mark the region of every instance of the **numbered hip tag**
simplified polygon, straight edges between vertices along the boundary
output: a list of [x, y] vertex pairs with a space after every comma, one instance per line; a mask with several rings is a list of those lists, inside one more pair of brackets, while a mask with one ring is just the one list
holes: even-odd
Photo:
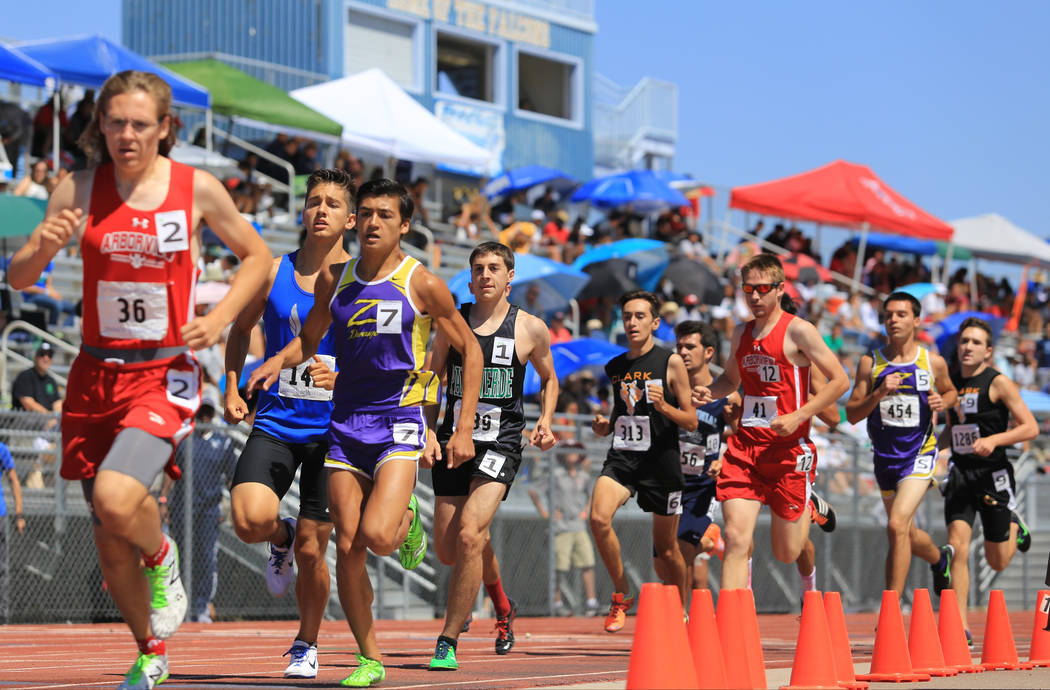
[[154, 214], [156, 236], [158, 241], [158, 250], [163, 253], [170, 253], [189, 250], [190, 246], [189, 242], [190, 230], [185, 210], [179, 209]]
[[[329, 401], [333, 399], [333, 391], [315, 386], [309, 375], [308, 369], [314, 364], [313, 358], [295, 367], [284, 369], [280, 371], [278, 394], [282, 397], [286, 398], [316, 401]], [[335, 357], [328, 355], [317, 355], [330, 370], [335, 370]]]
[[200, 376], [199, 371], [176, 369], [172, 368], [166, 372], [167, 385], [166, 390], [167, 399], [172, 403], [188, 409], [196, 411], [199, 405], [199, 394]]
[[978, 409], [978, 403], [979, 393], [967, 393], [962, 396], [960, 403], [960, 406], [963, 416], [977, 413]]
[[642, 451], [649, 449], [651, 444], [650, 418], [646, 416], [624, 416], [618, 417], [614, 425], [613, 448], [619, 450]]
[[380, 300], [376, 305], [376, 313], [377, 333], [384, 334], [398, 334], [402, 333], [402, 302], [398, 300]]
[[668, 494], [667, 506], [666, 513], [669, 515], [680, 515], [682, 512], [682, 491], [674, 491]]
[[1011, 492], [1012, 486], [1011, 488], [1009, 473], [1005, 468], [992, 473], [993, 485], [996, 491]]
[[929, 392], [931, 389], [931, 372], [921, 369], [917, 369], [915, 372], [915, 390], [921, 392]]
[[952, 448], [954, 453], [960, 455], [974, 454], [973, 444], [980, 438], [980, 433], [976, 424], [960, 424], [951, 427], [952, 439]]
[[[478, 401], [474, 419], [472, 437], [474, 441], [493, 442], [498, 440], [502, 410], [500, 407]], [[461, 409], [461, 400], [456, 400], [453, 410], [454, 417], [453, 430], [458, 427]]]
[[882, 399], [879, 404], [881, 420], [884, 426], [903, 428], [913, 428], [919, 426], [919, 397], [914, 395], [891, 395]]
[[706, 435], [705, 442], [706, 455], [712, 455], [717, 454], [721, 448], [721, 435], [717, 433]]
[[777, 400], [775, 396], [755, 396], [745, 395], [741, 415], [741, 426], [748, 427], [760, 427], [769, 428], [771, 420], [777, 416]]
[[392, 437], [393, 443], [400, 445], [409, 445], [417, 447], [422, 447], [420, 440], [420, 429], [418, 424], [411, 422], [394, 423], [392, 427]]
[[118, 339], [161, 340], [167, 335], [169, 326], [168, 311], [168, 287], [162, 283], [145, 283], [126, 281], [99, 281], [97, 285], [97, 306], [100, 334], [105, 337]]
[[653, 387], [664, 389], [663, 379], [653, 379], [645, 382], [645, 395], [647, 403], [652, 403], [653, 401], [650, 395], [650, 388]]
[[809, 473], [814, 469], [815, 461], [815, 457], [812, 451], [808, 447], [804, 447], [802, 453], [796, 457], [796, 472], [803, 473]]
[[705, 461], [705, 447], [696, 444], [679, 441], [681, 463], [681, 467], [683, 474], [696, 476], [703, 474]]
[[478, 469], [482, 472], [494, 478], [498, 478], [503, 467], [506, 461], [506, 456], [502, 455], [491, 450], [487, 450], [479, 464]]

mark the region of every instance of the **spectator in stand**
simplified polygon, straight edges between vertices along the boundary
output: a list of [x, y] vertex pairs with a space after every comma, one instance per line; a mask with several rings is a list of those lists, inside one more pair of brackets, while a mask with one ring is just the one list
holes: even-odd
[[413, 181], [409, 189], [409, 193], [414, 203], [414, 214], [412, 220], [413, 223], [419, 223], [425, 226], [429, 226], [429, 215], [425, 205], [425, 197], [429, 184], [429, 180], [425, 177], [420, 176]]
[[11, 493], [14, 503], [14, 517], [13, 526], [20, 536], [25, 532], [26, 522], [23, 516], [23, 503], [21, 487], [12, 456], [6, 444], [0, 443], [0, 625], [7, 625], [9, 616], [9, 598], [10, 578], [9, 555], [10, 532], [8, 522], [7, 509], [2, 488], [2, 479], [5, 475], [9, 479]]
[[22, 149], [30, 140], [32, 129], [32, 121], [30, 117], [18, 104], [6, 101], [0, 101], [0, 143], [4, 148], [7, 158], [13, 169], [17, 169], [17, 165]]
[[[564, 325], [565, 315], [563, 311], [558, 311], [553, 314], [549, 328], [550, 334], [551, 344], [563, 343], [572, 341], [573, 337], [571, 331]], [[542, 318], [542, 312], [530, 312]]]
[[1032, 341], [1022, 341], [1013, 359], [1013, 380], [1019, 388], [1033, 390], [1037, 389], [1037, 364]]
[[656, 225], [654, 238], [669, 243], [674, 243], [678, 241], [681, 230], [684, 230], [684, 226], [681, 228], [676, 227], [673, 219], [673, 215], [669, 212], [665, 212], [658, 217]]
[[50, 343], [45, 341], [40, 345], [35, 354], [33, 367], [25, 370], [18, 374], [12, 383], [12, 401], [13, 409], [30, 411], [46, 414], [61, 412], [62, 402], [58, 382], [49, 374], [54, 350]]
[[565, 255], [569, 244], [570, 231], [567, 225], [568, 219], [568, 213], [561, 209], [553, 209], [547, 215], [548, 221], [544, 227], [540, 243], [545, 249], [550, 259], [563, 263], [568, 261]]
[[293, 165], [296, 175], [308, 175], [320, 168], [317, 158], [318, 149], [317, 144], [311, 141], [297, 147], [291, 161]]
[[87, 167], [87, 156], [78, 144], [78, 139], [87, 127], [93, 115], [95, 103], [95, 94], [93, 90], [86, 90], [83, 98], [79, 101], [71, 118], [68, 131], [63, 133], [63, 137], [66, 142], [66, 147], [73, 156], [73, 170], [80, 170]]
[[690, 320], [701, 321], [705, 321], [704, 316], [700, 306], [699, 298], [694, 294], [687, 294], [683, 299], [683, 307], [678, 311], [677, 316], [676, 323]]
[[968, 311], [970, 310], [969, 286], [965, 280], [965, 273], [962, 274], [962, 280], [958, 272], [952, 279], [946, 301], [946, 308], [945, 313], [950, 314]]
[[542, 211], [545, 217], [547, 216], [555, 209], [557, 201], [554, 194], [554, 189], [549, 186], [545, 188], [543, 193], [533, 204], [533, 208]]
[[[33, 119], [32, 137], [30, 149], [30, 155], [35, 158], [44, 158], [52, 155], [53, 127], [53, 100], [49, 99], [41, 107]], [[69, 127], [69, 121], [64, 110], [65, 106], [60, 96], [59, 120], [60, 132], [67, 131]]]
[[1046, 391], [1048, 386], [1050, 386], [1050, 321], [1044, 324], [1042, 339], [1038, 341], [1036, 345], [1037, 375], [1037, 384], [1040, 390]]
[[596, 318], [591, 318], [587, 320], [585, 325], [586, 337], [598, 340], [607, 340], [608, 336], [604, 329], [604, 325], [600, 319]]
[[681, 255], [694, 261], [705, 263], [710, 260], [710, 256], [706, 248], [701, 239], [700, 231], [696, 230], [690, 230], [688, 234], [679, 244], [679, 250]]
[[20, 180], [13, 190], [14, 196], [24, 196], [41, 200], [47, 201], [50, 195], [48, 187], [49, 170], [50, 166], [47, 160], [41, 159], [32, 163], [29, 173]]
[[48, 313], [48, 325], [52, 327], [57, 326], [62, 315], [69, 317], [75, 315], [76, 307], [74, 303], [63, 299], [61, 294], [55, 289], [52, 283], [52, 275], [54, 268], [54, 262], [49, 262], [35, 284], [22, 291], [22, 297], [24, 302], [38, 306]]
[[771, 244], [781, 247], [785, 247], [788, 237], [788, 231], [782, 223], [776, 223], [773, 230], [765, 239], [765, 241]]
[[829, 333], [823, 336], [823, 338], [828, 347], [836, 356], [840, 353], [844, 346], [843, 329], [842, 325], [837, 322], [832, 325]]
[[524, 309], [529, 313], [545, 319], [545, 310], [542, 309], [538, 301], [540, 294], [540, 287], [534, 282], [529, 284], [528, 288], [526, 289]]
[[882, 306], [882, 301], [878, 295], [870, 295], [868, 300], [861, 303], [859, 309], [859, 316], [866, 334], [866, 340], [861, 342], [862, 347], [873, 347], [875, 343], [881, 340], [882, 326], [881, 318]]

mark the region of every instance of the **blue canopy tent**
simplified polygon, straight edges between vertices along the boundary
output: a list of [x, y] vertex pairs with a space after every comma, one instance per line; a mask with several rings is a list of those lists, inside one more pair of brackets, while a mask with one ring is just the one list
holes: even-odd
[[490, 199], [520, 191], [542, 184], [551, 186], [560, 191], [568, 190], [576, 184], [575, 180], [567, 174], [559, 170], [539, 165], [530, 165], [507, 171], [491, 180], [483, 189], [485, 196]]
[[1050, 395], [1044, 392], [1025, 389], [1021, 389], [1020, 392], [1022, 399], [1031, 411], [1037, 416], [1041, 416], [1050, 414]]
[[17, 48], [0, 42], [0, 79], [39, 87], [52, 88], [56, 82], [55, 74], [45, 66], [36, 60], [26, 55]]
[[961, 325], [967, 318], [974, 317], [985, 320], [991, 327], [993, 331], [993, 337], [997, 338], [1000, 332], [1006, 323], [1006, 319], [989, 313], [973, 311], [953, 313], [934, 325], [930, 332], [933, 336], [939, 349], [942, 354], [951, 352], [955, 346], [955, 337], [958, 333]]
[[[877, 233], [868, 233], [867, 247], [889, 251], [927, 256], [931, 256], [938, 253], [937, 241], [921, 239], [902, 235], [889, 235]], [[850, 240], [851, 244], [857, 245], [860, 241], [860, 237], [855, 237]]]
[[576, 191], [570, 199], [574, 202], [588, 202], [597, 207], [610, 208], [631, 205], [633, 209], [641, 213], [647, 213], [673, 207], [687, 206], [690, 202], [683, 194], [658, 177], [652, 170], [635, 170], [598, 178], [585, 184]]
[[612, 259], [623, 258], [635, 264], [637, 269], [635, 279], [642, 288], [650, 291], [654, 290], [670, 261], [666, 244], [660, 240], [642, 239], [626, 239], [596, 247], [581, 254], [572, 265], [573, 269], [582, 270], [584, 266]]
[[[210, 114], [211, 100], [208, 90], [99, 35], [57, 39], [46, 39], [22, 43], [17, 46], [21, 52], [49, 68], [60, 81], [88, 88], [99, 88], [112, 75], [125, 70], [135, 70], [151, 72], [160, 76], [171, 86], [173, 103], [208, 111], [207, 123], [210, 130]], [[57, 88], [55, 92], [54, 123], [56, 133], [54, 137], [54, 165], [58, 166], [58, 113]]]
[[[551, 345], [553, 366], [559, 382], [579, 370], [592, 366], [603, 366], [614, 357], [626, 351], [624, 347], [602, 340], [587, 338], [581, 338], [568, 342]], [[525, 379], [523, 385], [523, 394], [528, 395], [539, 393], [541, 380], [530, 362], [526, 367]]]
[[[525, 294], [530, 285], [536, 284], [540, 290], [538, 301], [540, 309], [543, 313], [535, 315], [545, 319], [547, 314], [568, 308], [572, 299], [590, 281], [590, 276], [575, 268], [544, 258], [528, 254], [515, 254], [515, 274], [508, 299], [513, 304], [525, 306]], [[469, 292], [470, 270], [465, 269], [448, 280], [449, 290], [460, 303], [473, 302], [473, 295]]]

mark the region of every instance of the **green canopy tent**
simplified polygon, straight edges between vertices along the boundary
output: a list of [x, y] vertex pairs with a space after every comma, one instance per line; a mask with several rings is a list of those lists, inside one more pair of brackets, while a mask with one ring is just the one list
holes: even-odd
[[[0, 237], [0, 241], [6, 242], [6, 238], [28, 236], [44, 218], [47, 205], [47, 201], [28, 197], [7, 195], [0, 195]], [[6, 247], [2, 247], [6, 258]]]

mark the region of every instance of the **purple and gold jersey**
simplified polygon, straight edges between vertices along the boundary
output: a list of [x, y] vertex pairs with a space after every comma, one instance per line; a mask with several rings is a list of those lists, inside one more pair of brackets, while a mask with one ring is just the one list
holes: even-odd
[[876, 462], [885, 461], [910, 460], [936, 451], [936, 437], [932, 422], [933, 414], [928, 401], [930, 391], [934, 389], [934, 376], [930, 363], [930, 355], [925, 348], [919, 347], [915, 359], [909, 363], [893, 363], [888, 361], [880, 350], [873, 351], [872, 390], [877, 389], [889, 374], [899, 373], [903, 379], [895, 394], [885, 396], [876, 406], [869, 416], [867, 426]]
[[351, 413], [385, 411], [437, 402], [439, 379], [434, 372], [423, 369], [432, 318], [420, 312], [412, 300], [409, 289], [412, 274], [421, 263], [407, 256], [391, 274], [372, 282], [361, 281], [356, 274], [357, 258], [351, 259], [346, 265], [330, 304], [333, 321], [331, 333], [339, 375], [334, 392], [333, 423]]

